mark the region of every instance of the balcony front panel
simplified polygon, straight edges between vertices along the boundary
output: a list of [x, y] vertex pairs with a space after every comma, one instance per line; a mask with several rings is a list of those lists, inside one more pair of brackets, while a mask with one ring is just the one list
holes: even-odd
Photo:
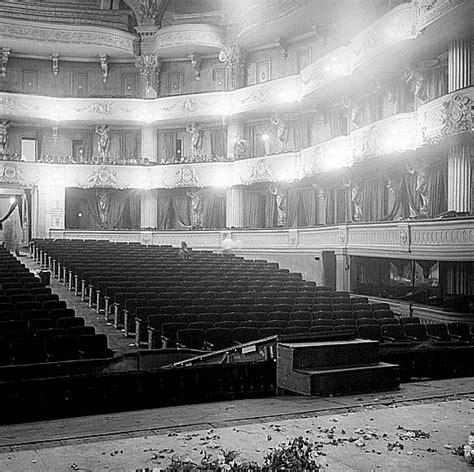
[[72, 56], [80, 58], [92, 58], [97, 61], [99, 54], [105, 54], [112, 58], [131, 58], [138, 52], [138, 38], [133, 34], [123, 31], [106, 27], [68, 25], [57, 23], [50, 23], [34, 22], [9, 18], [0, 18], [0, 43], [4, 47], [10, 47], [12, 52], [47, 57], [54, 53], [63, 56]]
[[443, 260], [474, 261], [474, 218], [448, 221], [405, 221], [390, 223], [379, 223], [308, 228], [286, 228], [262, 230], [180, 231], [84, 231], [51, 229], [48, 237], [55, 238], [82, 239], [107, 239], [114, 241], [141, 242], [145, 244], [170, 244], [177, 247], [183, 239], [195, 248], [216, 250], [220, 248], [220, 243], [224, 235], [230, 235], [236, 243], [235, 252], [239, 253], [248, 250], [271, 251], [276, 248], [283, 253], [293, 253], [299, 250], [305, 254], [309, 249], [317, 251], [326, 250], [336, 251], [345, 249], [349, 255], [374, 257]]
[[154, 44], [153, 42], [154, 52], [160, 57], [185, 57], [191, 52], [204, 54], [219, 50], [225, 45], [225, 31], [218, 27], [206, 24], [193, 24], [184, 24], [168, 26], [162, 28], [157, 31], [154, 36]]

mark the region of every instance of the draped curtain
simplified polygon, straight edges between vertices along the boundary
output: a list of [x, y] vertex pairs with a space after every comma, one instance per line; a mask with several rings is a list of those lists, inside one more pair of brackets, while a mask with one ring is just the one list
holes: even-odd
[[83, 160], [87, 162], [91, 160], [93, 156], [93, 149], [94, 135], [92, 130], [84, 134], [83, 141]]
[[172, 206], [175, 218], [175, 222], [174, 225], [175, 229], [180, 229], [184, 226], [191, 226], [192, 222], [191, 215], [191, 207], [190, 198], [184, 193], [174, 193], [172, 196]]
[[430, 70], [426, 73], [426, 91], [427, 101], [432, 100], [444, 95], [448, 92], [448, 73], [447, 64], [437, 67]]
[[157, 229], [161, 230], [172, 229], [174, 228], [174, 223], [172, 220], [173, 212], [171, 203], [172, 197], [171, 192], [167, 191], [157, 192]]
[[378, 180], [364, 181], [360, 187], [358, 198], [360, 203], [361, 217], [361, 221], [365, 221], [369, 222], [374, 221], [382, 221], [386, 216], [387, 209], [386, 192], [386, 183], [384, 179], [376, 179]]
[[416, 176], [413, 174], [406, 173], [398, 176], [392, 181], [392, 187], [394, 194], [394, 199], [392, 207], [386, 219], [391, 220], [398, 218], [402, 218], [405, 219], [419, 215], [420, 203], [416, 197]]
[[139, 153], [138, 150], [138, 137], [137, 133], [133, 132], [124, 133], [120, 134], [119, 139], [119, 148], [120, 158], [129, 159], [133, 157], [138, 157]]
[[225, 196], [221, 193], [210, 191], [203, 191], [201, 197], [201, 223], [204, 228], [221, 228], [225, 227]]
[[100, 217], [96, 191], [93, 190], [85, 192], [85, 196], [88, 213], [90, 216], [90, 222], [91, 230], [105, 229], [105, 225], [102, 221]]
[[265, 155], [265, 146], [263, 141], [261, 137], [262, 133], [261, 129], [261, 125], [250, 125], [246, 127], [246, 133], [245, 133], [248, 138], [249, 152], [249, 157], [256, 157]]
[[307, 226], [312, 226], [316, 225], [317, 219], [317, 195], [315, 189], [302, 189], [300, 200], [302, 207], [304, 215], [306, 221], [300, 224]]
[[305, 149], [311, 145], [311, 123], [309, 118], [299, 118], [292, 121], [293, 128], [294, 144], [294, 149], [297, 150]]
[[325, 199], [326, 207], [326, 221], [325, 223], [329, 225], [334, 224], [335, 224], [336, 220], [335, 205], [335, 197], [336, 189], [328, 189], [326, 192], [326, 201]]
[[162, 154], [165, 161], [169, 162], [173, 161], [176, 155], [176, 132], [171, 131], [167, 132], [164, 132], [163, 135], [164, 148]]
[[262, 203], [263, 195], [255, 191], [249, 191], [245, 193], [244, 218], [244, 226], [248, 228], [261, 228], [265, 226], [265, 220], [264, 209]]
[[136, 192], [132, 192], [129, 198], [130, 219], [131, 229], [140, 229], [141, 225], [141, 201], [140, 194]]
[[447, 175], [448, 171], [446, 162], [431, 169], [429, 180], [429, 188], [428, 192], [429, 196], [429, 207], [428, 211], [429, 217], [435, 217], [447, 211]]
[[36, 144], [37, 146], [35, 160], [42, 157], [43, 155], [42, 148], [43, 150], [43, 133], [41, 130], [37, 130], [35, 133]]
[[300, 198], [300, 191], [296, 189], [292, 189], [288, 191], [287, 208], [287, 227], [296, 227], [298, 224], [298, 209]]
[[109, 190], [109, 206], [107, 214], [107, 225], [106, 229], [116, 229], [123, 228], [124, 225], [122, 220], [126, 203], [127, 203], [127, 193], [121, 190]]
[[226, 153], [227, 143], [227, 135], [226, 130], [222, 128], [212, 129], [210, 132], [211, 154], [212, 156], [226, 157], [227, 151]]
[[347, 134], [347, 121], [345, 117], [344, 111], [341, 109], [336, 109], [328, 112], [328, 121], [331, 133], [332, 138]]
[[278, 223], [278, 217], [277, 202], [276, 195], [272, 193], [268, 192], [265, 196], [265, 228], [271, 228], [276, 227]]

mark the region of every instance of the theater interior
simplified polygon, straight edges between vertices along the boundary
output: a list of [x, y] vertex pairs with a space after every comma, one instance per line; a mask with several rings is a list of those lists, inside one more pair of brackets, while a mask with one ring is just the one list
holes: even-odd
[[429, 470], [469, 470], [474, 463], [474, 1], [463, 0], [0, 0], [0, 425], [0, 471], [130, 471]]

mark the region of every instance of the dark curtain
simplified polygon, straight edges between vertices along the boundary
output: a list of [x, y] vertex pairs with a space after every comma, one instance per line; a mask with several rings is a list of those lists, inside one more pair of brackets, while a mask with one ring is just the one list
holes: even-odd
[[43, 155], [43, 150], [42, 152], [43, 146], [43, 131], [38, 129], [35, 133], [35, 137], [37, 145], [35, 160], [41, 159]]
[[398, 176], [392, 180], [392, 187], [394, 194], [394, 200], [393, 205], [386, 219], [391, 220], [398, 218], [402, 218], [404, 219], [417, 216], [419, 215], [420, 207], [420, 203], [416, 197], [416, 175], [407, 173]]
[[426, 73], [426, 91], [427, 101], [435, 99], [443, 95], [447, 94], [448, 90], [448, 73], [447, 64], [440, 67], [435, 68], [431, 70]]
[[123, 221], [124, 212], [125, 206], [127, 202], [127, 192], [120, 190], [109, 190], [109, 207], [107, 213], [107, 224], [106, 229], [119, 229], [124, 228]]
[[189, 197], [184, 193], [175, 193], [172, 197], [172, 206], [175, 218], [174, 227], [176, 229], [182, 229], [183, 226], [191, 226], [192, 222], [191, 213], [191, 202]]
[[174, 228], [173, 216], [174, 212], [173, 211], [171, 202], [172, 196], [170, 191], [157, 192], [157, 229], [161, 230], [172, 229]]
[[139, 157], [138, 142], [138, 137], [137, 133], [133, 132], [129, 132], [127, 133], [123, 133], [119, 135], [119, 148], [120, 158], [129, 159], [133, 157]]
[[272, 193], [268, 192], [265, 196], [265, 228], [271, 228], [276, 227], [278, 223], [278, 217], [277, 202], [276, 195]]
[[249, 152], [249, 157], [259, 157], [265, 155], [265, 146], [262, 140], [262, 135], [261, 131], [257, 129], [257, 126], [253, 125], [249, 125], [246, 129], [246, 133], [245, 133], [248, 138]]
[[88, 131], [90, 132], [85, 133], [83, 139], [83, 160], [87, 162], [91, 160], [93, 156], [93, 148], [94, 136], [93, 131]]
[[287, 208], [287, 227], [296, 227], [298, 224], [298, 210], [300, 199], [300, 191], [296, 189], [292, 189], [288, 191]]
[[336, 221], [335, 204], [335, 196], [336, 190], [334, 189], [327, 189], [326, 192], [326, 197], [325, 201], [326, 207], [326, 224], [330, 225], [335, 223]]
[[265, 226], [265, 215], [264, 200], [264, 196], [258, 192], [254, 191], [249, 191], [245, 193], [244, 218], [244, 226], [248, 228], [261, 228]]
[[169, 132], [164, 132], [163, 135], [164, 148], [162, 153], [160, 153], [162, 157], [167, 162], [173, 161], [176, 156], [176, 132], [171, 131]]
[[91, 230], [105, 229], [105, 222], [102, 221], [100, 217], [96, 192], [93, 188], [89, 191], [86, 191], [85, 194], [87, 209], [90, 221]]
[[227, 144], [227, 134], [225, 129], [220, 128], [216, 129], [211, 129], [210, 133], [211, 155], [215, 156], [224, 157], [225, 159], [227, 152], [226, 153]]
[[140, 229], [141, 225], [141, 196], [139, 192], [134, 191], [130, 194], [129, 198], [129, 202], [130, 224], [132, 229]]
[[306, 221], [300, 224], [307, 226], [314, 226], [317, 221], [317, 195], [315, 189], [305, 189], [301, 191], [301, 197], [300, 199], [303, 211], [304, 216]]
[[[19, 205], [20, 205], [21, 201], [21, 197], [15, 197], [15, 202], [11, 204], [10, 208], [9, 209], [5, 215], [0, 219], [0, 230], [2, 226], [2, 223], [10, 217], [10, 216]], [[20, 219], [20, 225], [21, 223], [21, 217]]]
[[447, 164], [445, 163], [441, 165], [433, 168], [432, 167], [429, 178], [429, 204], [428, 215], [432, 218], [437, 216], [447, 211]]
[[221, 228], [225, 227], [225, 195], [221, 193], [215, 192], [209, 190], [202, 193], [201, 198], [202, 209], [201, 212], [201, 223], [204, 228]]
[[413, 94], [410, 89], [409, 85], [404, 80], [400, 78], [395, 90], [396, 109], [396, 113], [401, 113], [408, 112], [412, 111], [414, 104], [414, 98]]
[[294, 142], [294, 149], [297, 150], [305, 149], [311, 145], [311, 123], [309, 118], [300, 118], [292, 121], [293, 128]]
[[[383, 178], [378, 180], [366, 181], [361, 184], [357, 198], [360, 203], [361, 217], [361, 221], [371, 222], [372, 221], [382, 221], [386, 216], [387, 209], [386, 192], [386, 182]], [[355, 201], [354, 204], [358, 204]]]

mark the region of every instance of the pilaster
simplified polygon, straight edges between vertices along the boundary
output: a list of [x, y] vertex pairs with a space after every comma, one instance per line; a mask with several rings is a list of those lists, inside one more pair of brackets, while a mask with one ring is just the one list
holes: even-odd
[[448, 161], [448, 211], [454, 211], [460, 213], [469, 213], [471, 210], [471, 165], [472, 147], [468, 146], [455, 146], [449, 150]]
[[243, 227], [243, 189], [238, 187], [231, 187], [226, 189], [226, 226], [230, 228], [232, 227], [236, 227], [238, 228]]
[[469, 39], [460, 39], [452, 41], [449, 45], [448, 52], [448, 93], [471, 86], [473, 83], [472, 79], [473, 75], [472, 66], [473, 68], [472, 57], [472, 39], [468, 38]]

